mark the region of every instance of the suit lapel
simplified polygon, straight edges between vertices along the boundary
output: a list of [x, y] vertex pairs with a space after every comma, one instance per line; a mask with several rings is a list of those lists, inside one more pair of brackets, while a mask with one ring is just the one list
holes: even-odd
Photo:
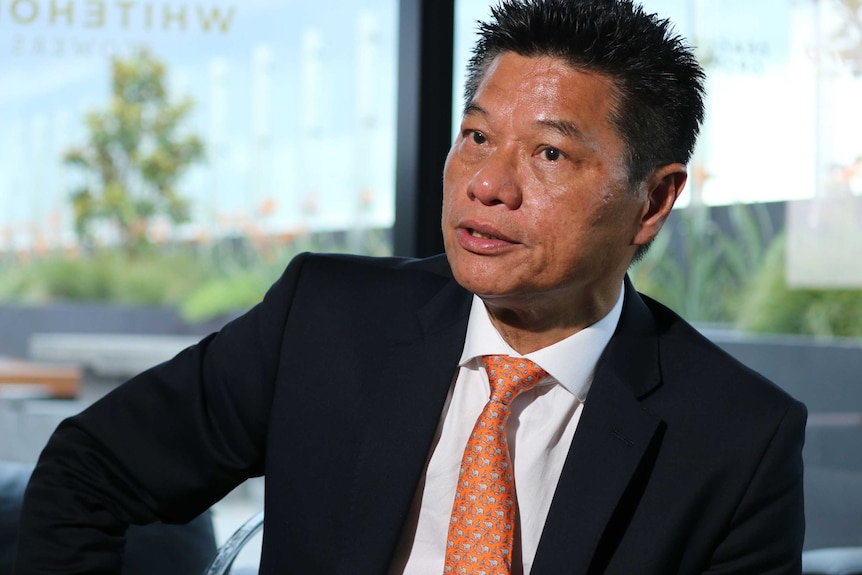
[[558, 575], [565, 572], [582, 573], [601, 572], [630, 517], [647, 474], [663, 428], [661, 419], [643, 408], [639, 400], [659, 385], [658, 350], [654, 323], [643, 301], [627, 280], [624, 308], [618, 327], [597, 366], [593, 382], [549, 512], [532, 570], [532, 575]]
[[[625, 503], [637, 495], [640, 473], [648, 473], [651, 450], [661, 438], [662, 420], [642, 407], [639, 400], [659, 385], [657, 342], [654, 324], [645, 304], [627, 281], [625, 305], [618, 328], [598, 364], [587, 402], [559, 481], [532, 570], [532, 575], [558, 575], [565, 572], [590, 573], [609, 557], [614, 541], [614, 527], [624, 527], [627, 517]], [[353, 483], [351, 508], [347, 512], [349, 525], [362, 525], [342, 547], [342, 572], [354, 572], [357, 565], [384, 570], [391, 557], [420, 480], [464, 342], [471, 296], [451, 280], [419, 313], [420, 334], [394, 346], [383, 355], [379, 371], [379, 384], [362, 407], [368, 415]]]
[[409, 510], [431, 446], [463, 346], [470, 305], [470, 295], [451, 280], [419, 313], [421, 332], [418, 336], [394, 345], [381, 355], [382, 361], [377, 374], [380, 383], [363, 407], [367, 420], [352, 489], [352, 505], [349, 511], [349, 524], [363, 526], [355, 531], [353, 541], [345, 542], [343, 568], [344, 572], [355, 572], [356, 566], [388, 565], [405, 518]]

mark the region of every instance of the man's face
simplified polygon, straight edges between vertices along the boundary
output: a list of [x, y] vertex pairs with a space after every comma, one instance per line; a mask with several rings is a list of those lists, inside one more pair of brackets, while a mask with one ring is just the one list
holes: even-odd
[[443, 238], [456, 280], [489, 303], [518, 308], [557, 303], [561, 306], [604, 304], [609, 296], [612, 304], [638, 243], [646, 193], [632, 194], [628, 187], [624, 144], [609, 122], [615, 91], [609, 78], [576, 70], [563, 61], [549, 57], [526, 57], [506, 52], [496, 58], [489, 67], [465, 113], [459, 133], [449, 153], [444, 172]]

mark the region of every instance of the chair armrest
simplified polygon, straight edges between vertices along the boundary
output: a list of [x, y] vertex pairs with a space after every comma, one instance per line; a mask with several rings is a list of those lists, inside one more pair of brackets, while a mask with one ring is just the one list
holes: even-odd
[[229, 572], [234, 561], [239, 554], [245, 544], [259, 531], [263, 528], [264, 518], [264, 512], [260, 511], [248, 520], [219, 548], [217, 556], [213, 560], [206, 571], [204, 575], [225, 575]]

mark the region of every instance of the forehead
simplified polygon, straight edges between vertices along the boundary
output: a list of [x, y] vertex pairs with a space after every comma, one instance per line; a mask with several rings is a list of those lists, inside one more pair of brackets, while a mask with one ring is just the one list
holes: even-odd
[[612, 129], [611, 116], [616, 99], [616, 90], [613, 80], [605, 75], [572, 66], [563, 59], [547, 56], [524, 56], [511, 52], [504, 52], [493, 59], [483, 74], [475, 93], [464, 112], [470, 113], [477, 109], [489, 115], [495, 115], [503, 118], [542, 122], [543, 120], [573, 122], [584, 129]]

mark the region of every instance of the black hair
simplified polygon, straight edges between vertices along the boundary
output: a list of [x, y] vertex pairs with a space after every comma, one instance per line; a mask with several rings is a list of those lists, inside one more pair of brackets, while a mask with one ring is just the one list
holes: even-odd
[[671, 163], [688, 163], [704, 116], [704, 73], [691, 48], [675, 33], [669, 20], [644, 12], [643, 8], [629, 0], [504, 0], [491, 10], [492, 20], [479, 24], [479, 38], [469, 64], [464, 103], [469, 106], [490, 63], [501, 53], [512, 52], [524, 56], [549, 56], [559, 58], [577, 69], [603, 75], [612, 80], [616, 94], [610, 121], [626, 145], [629, 182], [633, 189], [656, 168]]

